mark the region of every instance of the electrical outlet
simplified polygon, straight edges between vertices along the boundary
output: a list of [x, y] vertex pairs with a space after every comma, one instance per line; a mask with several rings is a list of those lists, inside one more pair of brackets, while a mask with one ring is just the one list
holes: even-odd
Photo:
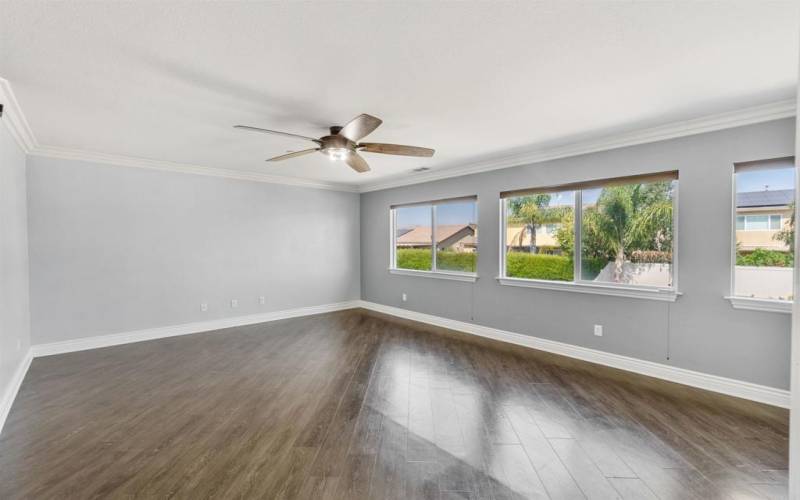
[[206, 312], [208, 309], [208, 303], [204, 302], [202, 302], [200, 307], [201, 311]]
[[596, 325], [598, 324], [594, 325], [594, 335], [597, 336], [602, 337], [603, 335], [603, 326], [601, 325]]
[[265, 296], [260, 296], [259, 299], [259, 304], [264, 305], [266, 304]]
[[407, 301], [407, 295], [406, 293], [402, 293], [402, 301], [405, 302]]
[[231, 302], [231, 308], [237, 308], [238, 306], [238, 300], [236, 299], [232, 299]]

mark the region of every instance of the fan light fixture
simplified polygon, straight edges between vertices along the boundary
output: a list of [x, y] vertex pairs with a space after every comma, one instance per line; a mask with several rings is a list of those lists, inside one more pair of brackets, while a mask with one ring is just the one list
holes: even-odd
[[318, 138], [314, 138], [296, 134], [242, 125], [233, 126], [238, 129], [302, 139], [315, 143], [315, 148], [291, 152], [272, 158], [266, 161], [280, 161], [310, 154], [316, 152], [324, 154], [333, 162], [342, 161], [355, 171], [361, 173], [367, 172], [371, 169], [359, 152], [376, 153], [417, 157], [431, 157], [434, 153], [434, 149], [403, 145], [380, 143], [358, 143], [361, 139], [375, 130], [383, 122], [379, 118], [366, 114], [361, 114], [343, 126], [331, 126], [329, 135]]
[[350, 150], [346, 148], [329, 148], [324, 151], [328, 156], [331, 161], [342, 161], [346, 159], [350, 152]]

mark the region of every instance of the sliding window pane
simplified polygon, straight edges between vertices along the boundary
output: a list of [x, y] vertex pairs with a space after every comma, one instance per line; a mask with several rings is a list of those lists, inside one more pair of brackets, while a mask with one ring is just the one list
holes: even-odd
[[746, 218], [746, 229], [749, 231], [764, 231], [769, 230], [769, 220], [767, 215], [747, 215]]
[[[795, 198], [794, 185], [794, 171], [791, 161], [781, 162], [774, 161], [737, 167], [735, 172], [736, 196], [736, 235], [734, 282], [734, 296], [780, 300], [791, 300], [793, 296], [793, 281], [794, 209]], [[744, 219], [744, 226], [738, 223], [739, 219]]]
[[678, 181], [659, 181], [646, 183], [616, 184], [582, 191], [581, 244], [582, 253], [581, 266], [581, 278], [588, 281], [632, 285], [666, 287], [672, 287], [673, 213], [673, 197]]
[[572, 281], [574, 276], [573, 252], [574, 246], [574, 207], [575, 195], [574, 191], [560, 191], [505, 198], [506, 208], [506, 277], [558, 281]]
[[432, 270], [432, 239], [431, 224], [432, 208], [430, 204], [422, 206], [399, 207], [395, 209], [395, 236], [396, 268], [428, 271]]
[[436, 264], [437, 270], [475, 273], [477, 260], [477, 203], [473, 201], [463, 202], [444, 203], [436, 206], [436, 227], [435, 234], [437, 242], [437, 251]]

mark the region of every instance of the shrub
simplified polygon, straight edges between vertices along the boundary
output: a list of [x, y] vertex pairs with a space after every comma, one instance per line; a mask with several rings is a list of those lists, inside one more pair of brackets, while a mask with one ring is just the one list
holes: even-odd
[[477, 253], [473, 253], [448, 251], [440, 251], [437, 252], [437, 269], [442, 270], [464, 272], [476, 272]]
[[533, 254], [521, 252], [512, 252], [507, 254], [506, 267], [507, 277], [549, 280], [568, 281], [572, 281], [574, 276], [574, 268], [573, 261], [569, 258], [564, 256], [537, 254]]
[[[511, 252], [507, 254], [506, 269], [507, 277], [563, 281], [572, 281], [574, 277], [573, 262], [570, 257], [556, 255], [534, 254], [523, 252]], [[463, 272], [476, 272], [477, 253], [463, 253], [448, 251], [438, 251], [437, 256], [438, 269]], [[431, 249], [404, 249], [397, 249], [397, 268], [427, 271], [431, 270]], [[606, 259], [590, 258], [583, 258], [584, 279], [593, 279], [607, 263]]]
[[736, 260], [736, 265], [740, 266], [769, 267], [793, 267], [793, 254], [789, 252], [784, 252], [780, 251], [763, 249], [759, 248], [748, 254], [741, 254], [737, 253]]
[[397, 267], [402, 269], [423, 270], [431, 270], [431, 249], [403, 249], [397, 249]]
[[582, 275], [583, 273], [582, 279], [587, 280], [594, 280], [599, 274], [602, 269], [609, 263], [609, 259], [601, 257], [584, 257], [582, 260], [583, 270]]
[[630, 262], [637, 263], [656, 263], [671, 264], [672, 260], [672, 253], [668, 251], [646, 250], [635, 250], [630, 253]]
[[[463, 272], [476, 272], [477, 253], [445, 251], [440, 250], [437, 254], [437, 268], [440, 270]], [[402, 269], [423, 270], [431, 270], [431, 249], [415, 249], [403, 248], [397, 250], [397, 267]]]

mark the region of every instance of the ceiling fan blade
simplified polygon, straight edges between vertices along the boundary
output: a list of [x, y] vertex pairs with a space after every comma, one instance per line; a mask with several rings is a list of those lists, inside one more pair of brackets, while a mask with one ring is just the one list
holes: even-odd
[[362, 173], [370, 171], [370, 168], [366, 161], [361, 156], [354, 152], [352, 152], [345, 158], [345, 162], [352, 168], [357, 172]]
[[346, 124], [338, 133], [351, 141], [356, 142], [368, 135], [381, 125], [382, 120], [376, 117], [366, 114], [361, 114]]
[[319, 151], [319, 148], [313, 148], [315, 149], [310, 149], [293, 152], [286, 154], [274, 157], [265, 161], [280, 161], [296, 157], [302, 156]]
[[252, 131], [257, 132], [268, 134], [279, 135], [312, 141], [319, 144], [320, 142], [318, 139], [314, 138], [291, 133], [284, 132], [254, 127], [243, 125], [235, 125], [234, 128], [242, 130]]
[[379, 143], [362, 143], [357, 146], [362, 151], [377, 153], [421, 157], [430, 157], [434, 155], [435, 150], [427, 148], [411, 146]]

